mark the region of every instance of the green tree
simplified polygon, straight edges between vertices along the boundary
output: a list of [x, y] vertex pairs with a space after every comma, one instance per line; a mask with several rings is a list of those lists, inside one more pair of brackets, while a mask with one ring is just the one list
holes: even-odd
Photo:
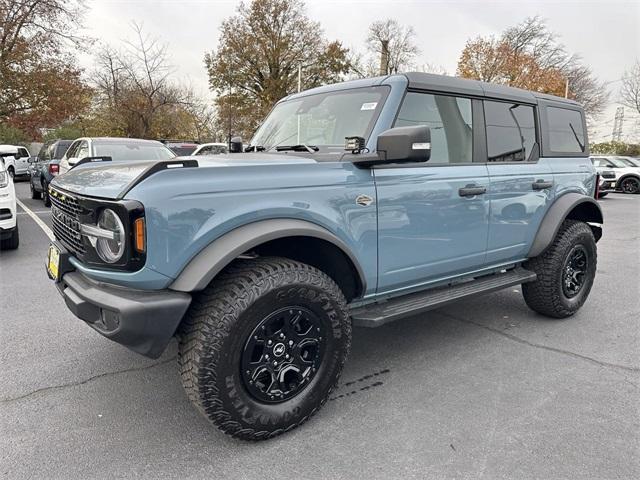
[[640, 144], [631, 144], [623, 142], [610, 141], [590, 145], [590, 153], [595, 154], [611, 155], [630, 156], [635, 157], [640, 156]]
[[259, 122], [279, 99], [297, 91], [299, 67], [301, 72], [301, 87], [306, 89], [338, 81], [349, 71], [348, 50], [338, 41], [329, 42], [324, 37], [320, 25], [310, 20], [305, 13], [304, 3], [300, 0], [253, 0], [248, 4], [240, 3], [237, 14], [225, 20], [221, 27], [220, 43], [218, 49], [206, 54], [204, 58], [211, 90], [217, 94], [216, 106], [218, 110], [217, 127], [223, 132], [231, 131], [247, 139], [253, 133]]

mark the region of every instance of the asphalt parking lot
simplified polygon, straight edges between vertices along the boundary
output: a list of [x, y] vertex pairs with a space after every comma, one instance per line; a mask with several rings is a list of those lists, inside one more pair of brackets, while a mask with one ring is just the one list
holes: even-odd
[[[300, 428], [268, 442], [246, 443], [229, 438], [210, 425], [191, 405], [182, 390], [177, 371], [175, 342], [159, 360], [147, 360], [100, 336], [68, 312], [43, 266], [48, 239], [43, 230], [21, 209], [19, 216], [21, 244], [17, 251], [0, 253], [0, 475], [4, 478], [170, 478], [353, 479], [357, 478], [512, 479], [640, 479], [640, 196], [610, 195], [602, 201], [606, 221], [599, 248], [598, 273], [590, 298], [578, 315], [563, 321], [545, 319], [528, 310], [517, 287], [376, 329], [355, 329], [352, 354], [337, 392], [317, 416]], [[27, 181], [16, 184], [19, 199], [48, 225], [51, 216], [40, 200], [30, 200]]]

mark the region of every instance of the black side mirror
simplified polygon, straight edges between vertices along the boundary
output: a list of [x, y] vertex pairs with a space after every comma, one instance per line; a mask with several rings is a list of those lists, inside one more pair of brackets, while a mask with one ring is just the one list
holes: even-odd
[[242, 138], [238, 136], [236, 136], [231, 138], [230, 143], [229, 149], [230, 153], [241, 153], [243, 150], [243, 145]]
[[393, 128], [382, 133], [378, 136], [376, 149], [381, 162], [386, 163], [425, 162], [430, 159], [431, 144], [430, 129], [426, 126], [420, 125], [418, 126], [413, 126]]

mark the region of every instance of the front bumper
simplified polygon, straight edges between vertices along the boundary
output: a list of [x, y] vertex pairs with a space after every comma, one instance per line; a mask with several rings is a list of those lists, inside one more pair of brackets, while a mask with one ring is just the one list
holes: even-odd
[[0, 232], [9, 232], [8, 235], [15, 229], [17, 219], [16, 212], [16, 202], [12, 190], [11, 192], [12, 186], [10, 186], [0, 189]]
[[599, 188], [599, 192], [602, 193], [608, 193], [615, 192], [616, 186], [616, 180], [614, 179], [603, 179], [600, 183]]
[[166, 290], [154, 291], [134, 290], [96, 282], [88, 278], [78, 271], [71, 271], [64, 274], [56, 286], [63, 297], [67, 306], [75, 315], [104, 336], [138, 353], [151, 358], [156, 358], [161, 355], [174, 334], [191, 301], [191, 296], [186, 293]]

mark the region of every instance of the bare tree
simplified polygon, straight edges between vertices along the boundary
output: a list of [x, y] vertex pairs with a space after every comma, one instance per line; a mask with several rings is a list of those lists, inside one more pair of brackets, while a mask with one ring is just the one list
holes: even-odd
[[640, 61], [636, 60], [636, 61], [632, 68], [624, 73], [620, 90], [620, 99], [622, 104], [640, 113]]
[[94, 76], [103, 114], [109, 117], [113, 123], [119, 125], [124, 135], [144, 138], [150, 138], [156, 135], [154, 128], [158, 116], [171, 112], [187, 103], [187, 92], [173, 83], [170, 79], [174, 69], [169, 63], [166, 45], [160, 44], [157, 39], [144, 34], [141, 26], [134, 23], [132, 27], [135, 34], [135, 41], [124, 41], [124, 47], [121, 51], [108, 46], [102, 48], [97, 55]]
[[412, 26], [401, 26], [395, 19], [387, 19], [373, 22], [369, 28], [369, 33], [366, 41], [369, 52], [376, 55], [380, 58], [380, 66], [379, 73], [383, 75], [404, 71], [410, 67], [415, 56], [420, 53], [415, 41], [415, 32]]
[[458, 76], [497, 83], [563, 96], [568, 86], [568, 97], [582, 103], [591, 120], [601, 113], [608, 101], [608, 93], [604, 84], [598, 80], [587, 66], [583, 65], [577, 55], [568, 53], [563, 45], [559, 42], [556, 34], [548, 29], [543, 19], [537, 16], [526, 19], [521, 23], [504, 31], [500, 37], [478, 37], [467, 42], [458, 63]]

